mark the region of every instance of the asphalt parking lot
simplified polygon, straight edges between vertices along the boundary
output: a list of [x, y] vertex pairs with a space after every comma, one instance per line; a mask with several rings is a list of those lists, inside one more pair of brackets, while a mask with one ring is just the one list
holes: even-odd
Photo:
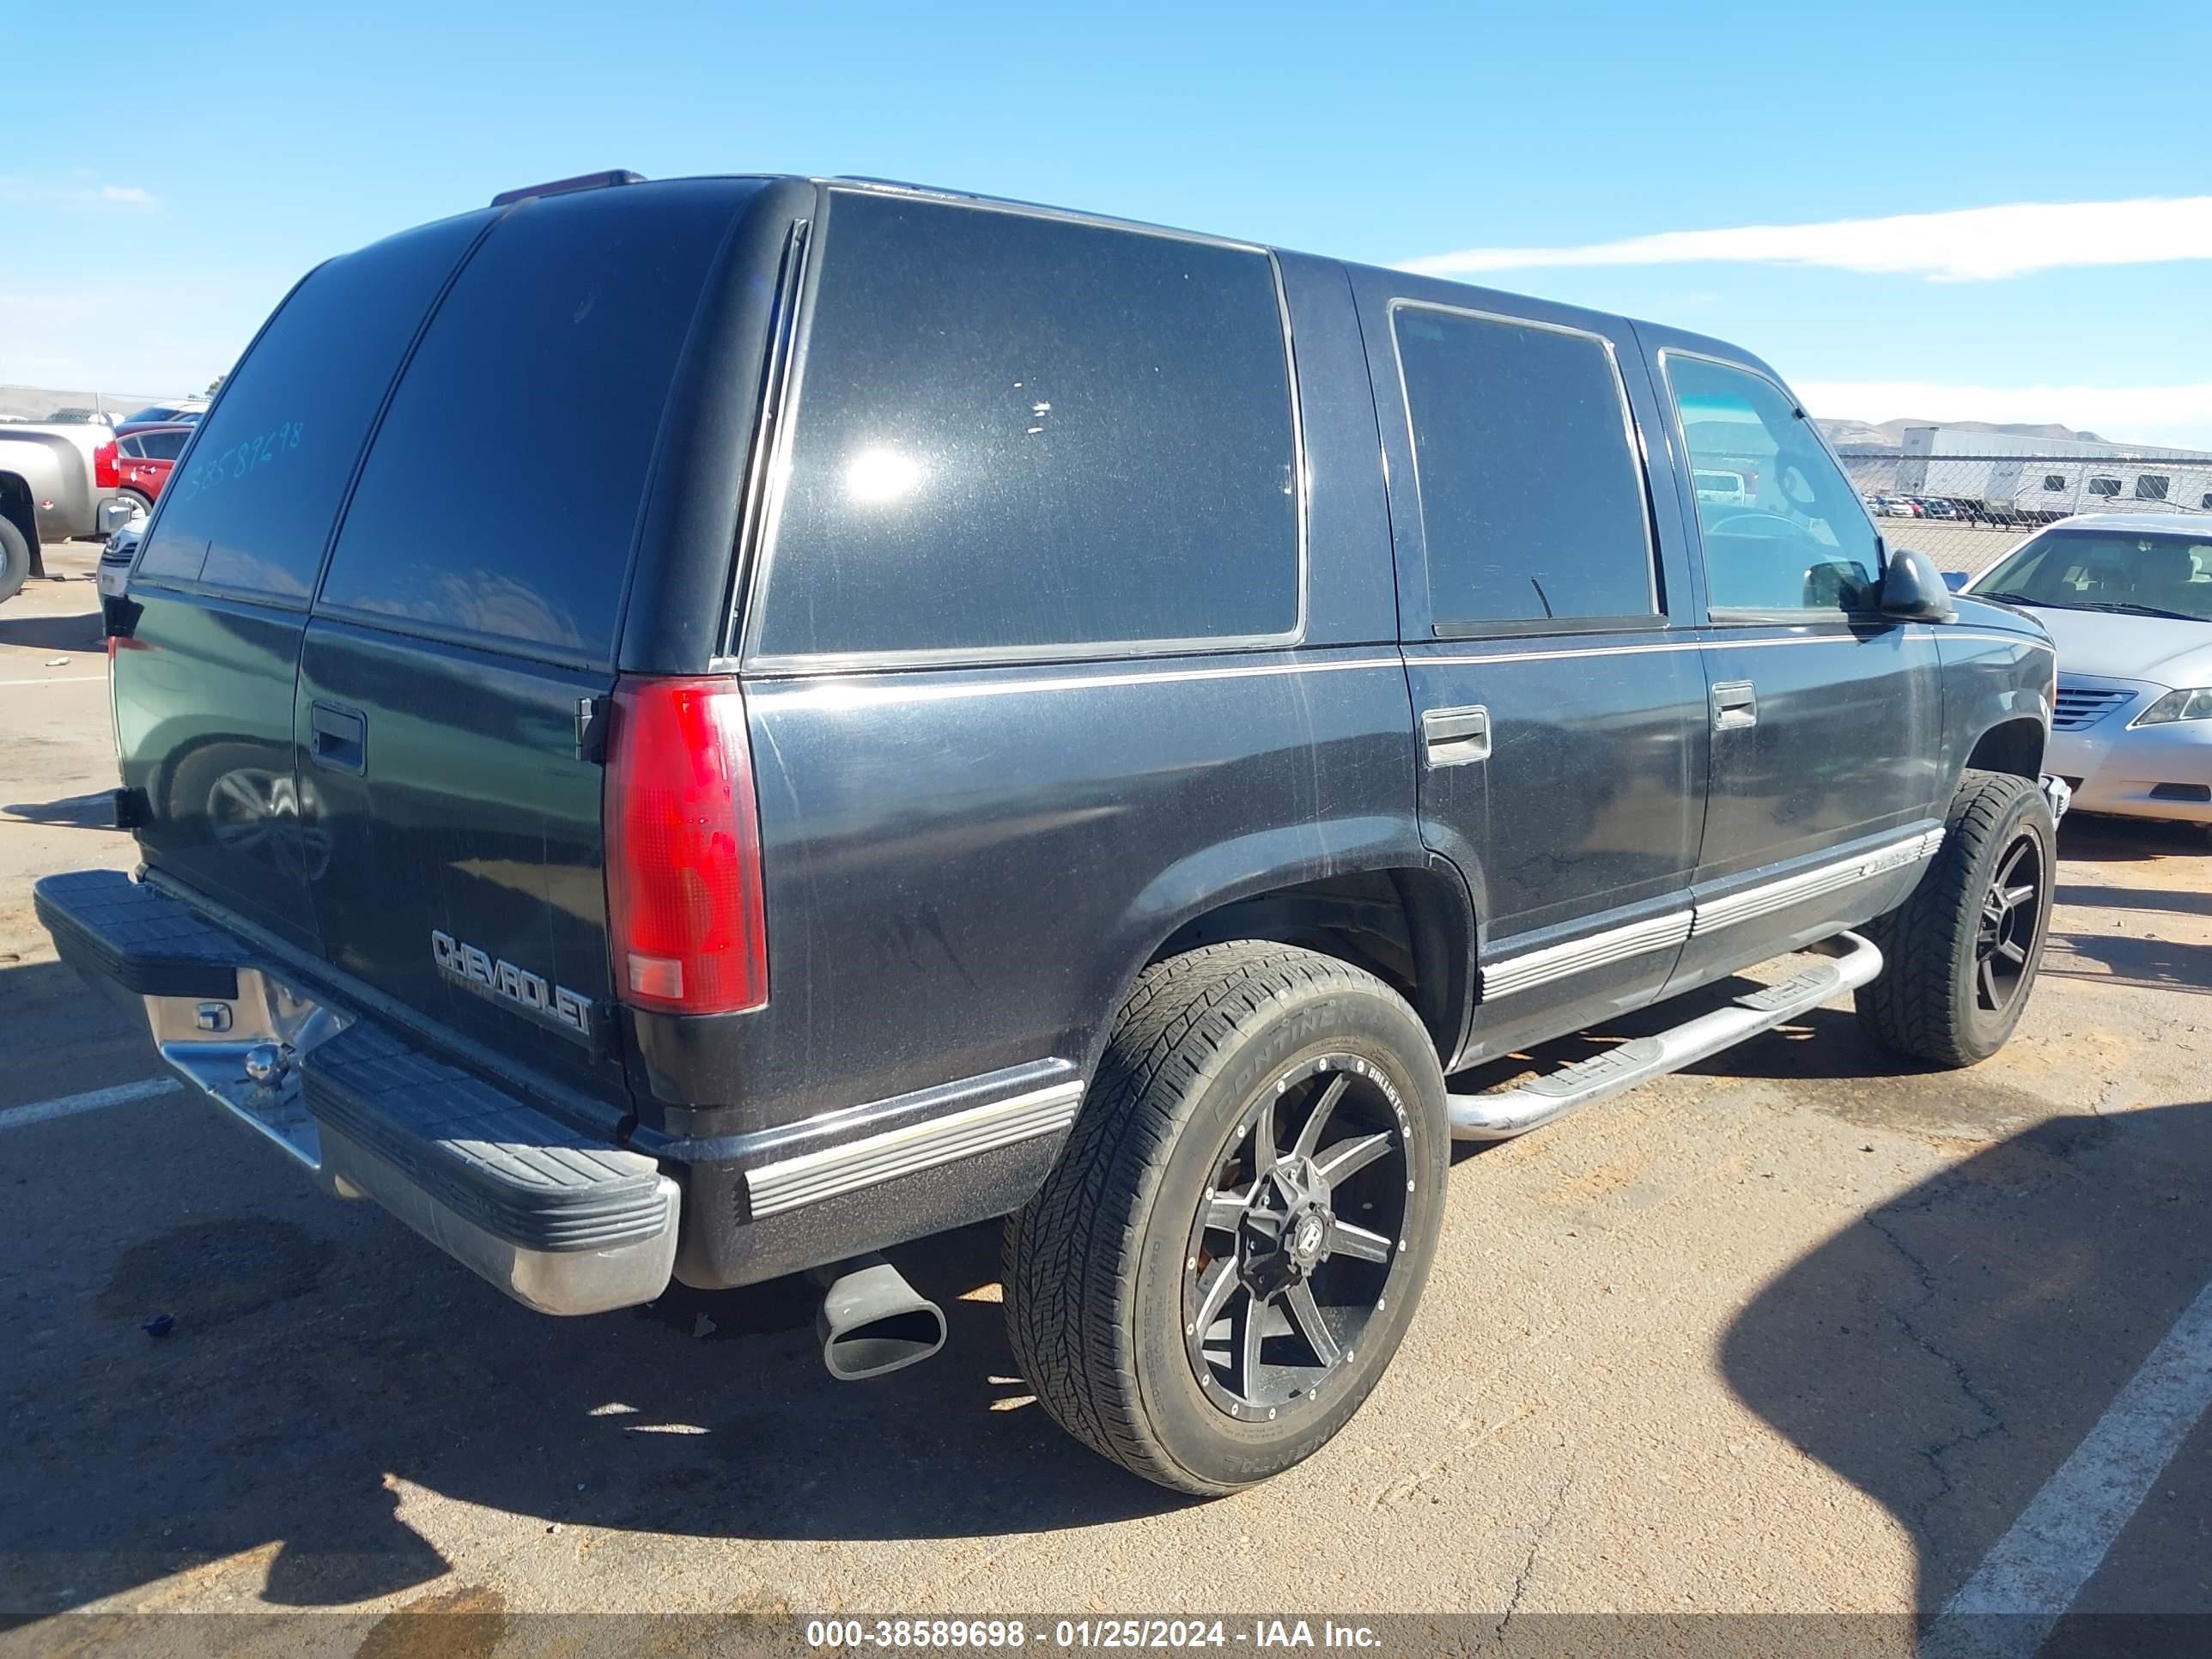
[[1835, 1007], [1536, 1134], [1458, 1158], [1442, 1256], [1407, 1346], [1371, 1403], [1327, 1451], [1268, 1487], [1212, 1504], [1175, 1499], [1100, 1462], [1058, 1433], [1030, 1398], [999, 1328], [996, 1231], [981, 1229], [900, 1253], [952, 1324], [945, 1353], [892, 1380], [840, 1387], [820, 1370], [804, 1288], [670, 1296], [630, 1313], [555, 1322], [513, 1305], [371, 1206], [324, 1200], [280, 1160], [179, 1092], [131, 1092], [157, 1073], [143, 1038], [58, 964], [29, 908], [35, 874], [132, 861], [131, 844], [81, 799], [113, 782], [89, 544], [76, 544], [0, 617], [0, 1651], [96, 1645], [100, 1627], [57, 1615], [130, 1611], [270, 1613], [236, 1642], [286, 1653], [330, 1631], [365, 1653], [425, 1608], [470, 1615], [436, 1651], [493, 1652], [530, 1613], [626, 1610], [899, 1614], [1456, 1612], [1533, 1630], [1554, 1613], [1863, 1615], [1868, 1639], [1900, 1652], [1963, 1586], [2019, 1582], [2071, 1613], [2212, 1614], [2212, 1425], [2176, 1407], [2212, 1364], [2212, 842], [2179, 830], [2069, 822], [2052, 945], [2026, 1026], [2002, 1055], [1969, 1073], [1904, 1073]]

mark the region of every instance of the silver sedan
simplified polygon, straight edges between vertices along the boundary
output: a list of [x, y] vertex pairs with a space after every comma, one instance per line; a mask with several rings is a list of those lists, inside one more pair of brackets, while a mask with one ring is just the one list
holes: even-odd
[[2047, 526], [1965, 587], [1967, 592], [2029, 609], [2046, 627], [2057, 647], [2058, 681], [2046, 770], [2067, 780], [2078, 811], [2212, 824], [2212, 514], [2173, 513], [2081, 514]]

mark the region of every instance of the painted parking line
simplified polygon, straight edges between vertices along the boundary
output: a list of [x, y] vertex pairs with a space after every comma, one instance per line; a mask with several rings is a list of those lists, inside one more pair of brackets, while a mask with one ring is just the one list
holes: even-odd
[[174, 1078], [161, 1078], [108, 1087], [0, 1111], [0, 1132], [134, 1101], [157, 1097], [180, 1090], [183, 1085]]
[[75, 684], [88, 684], [106, 681], [109, 677], [105, 673], [100, 674], [0, 679], [0, 687]]
[[2212, 1284], [2205, 1285], [2074, 1452], [2045, 1484], [1931, 1625], [1919, 1646], [1923, 1659], [2029, 1659], [2080, 1592], [2212, 1401]]

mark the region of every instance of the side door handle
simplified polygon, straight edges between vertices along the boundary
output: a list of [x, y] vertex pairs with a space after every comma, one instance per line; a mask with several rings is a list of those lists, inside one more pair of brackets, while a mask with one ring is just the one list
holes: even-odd
[[1424, 765], [1431, 769], [1478, 763], [1488, 758], [1492, 751], [1490, 717], [1486, 705], [1426, 710], [1421, 715]]
[[1757, 725], [1757, 708], [1754, 686], [1751, 681], [1715, 683], [1711, 688], [1712, 727], [1717, 732], [1747, 728]]
[[311, 703], [311, 757], [322, 767], [362, 775], [365, 771], [366, 716], [360, 711], [319, 701]]

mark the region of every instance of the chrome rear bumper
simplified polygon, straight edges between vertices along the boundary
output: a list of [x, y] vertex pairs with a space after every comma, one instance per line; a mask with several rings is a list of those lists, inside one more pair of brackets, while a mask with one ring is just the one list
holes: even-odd
[[48, 877], [34, 887], [34, 903], [63, 959], [122, 1005], [141, 1010], [163, 1061], [228, 1115], [285, 1152], [337, 1196], [371, 1198], [455, 1259], [526, 1306], [556, 1316], [599, 1312], [651, 1301], [668, 1285], [678, 1247], [681, 1188], [651, 1158], [582, 1134], [395, 1035], [283, 979], [248, 946], [171, 896], [112, 871]]

